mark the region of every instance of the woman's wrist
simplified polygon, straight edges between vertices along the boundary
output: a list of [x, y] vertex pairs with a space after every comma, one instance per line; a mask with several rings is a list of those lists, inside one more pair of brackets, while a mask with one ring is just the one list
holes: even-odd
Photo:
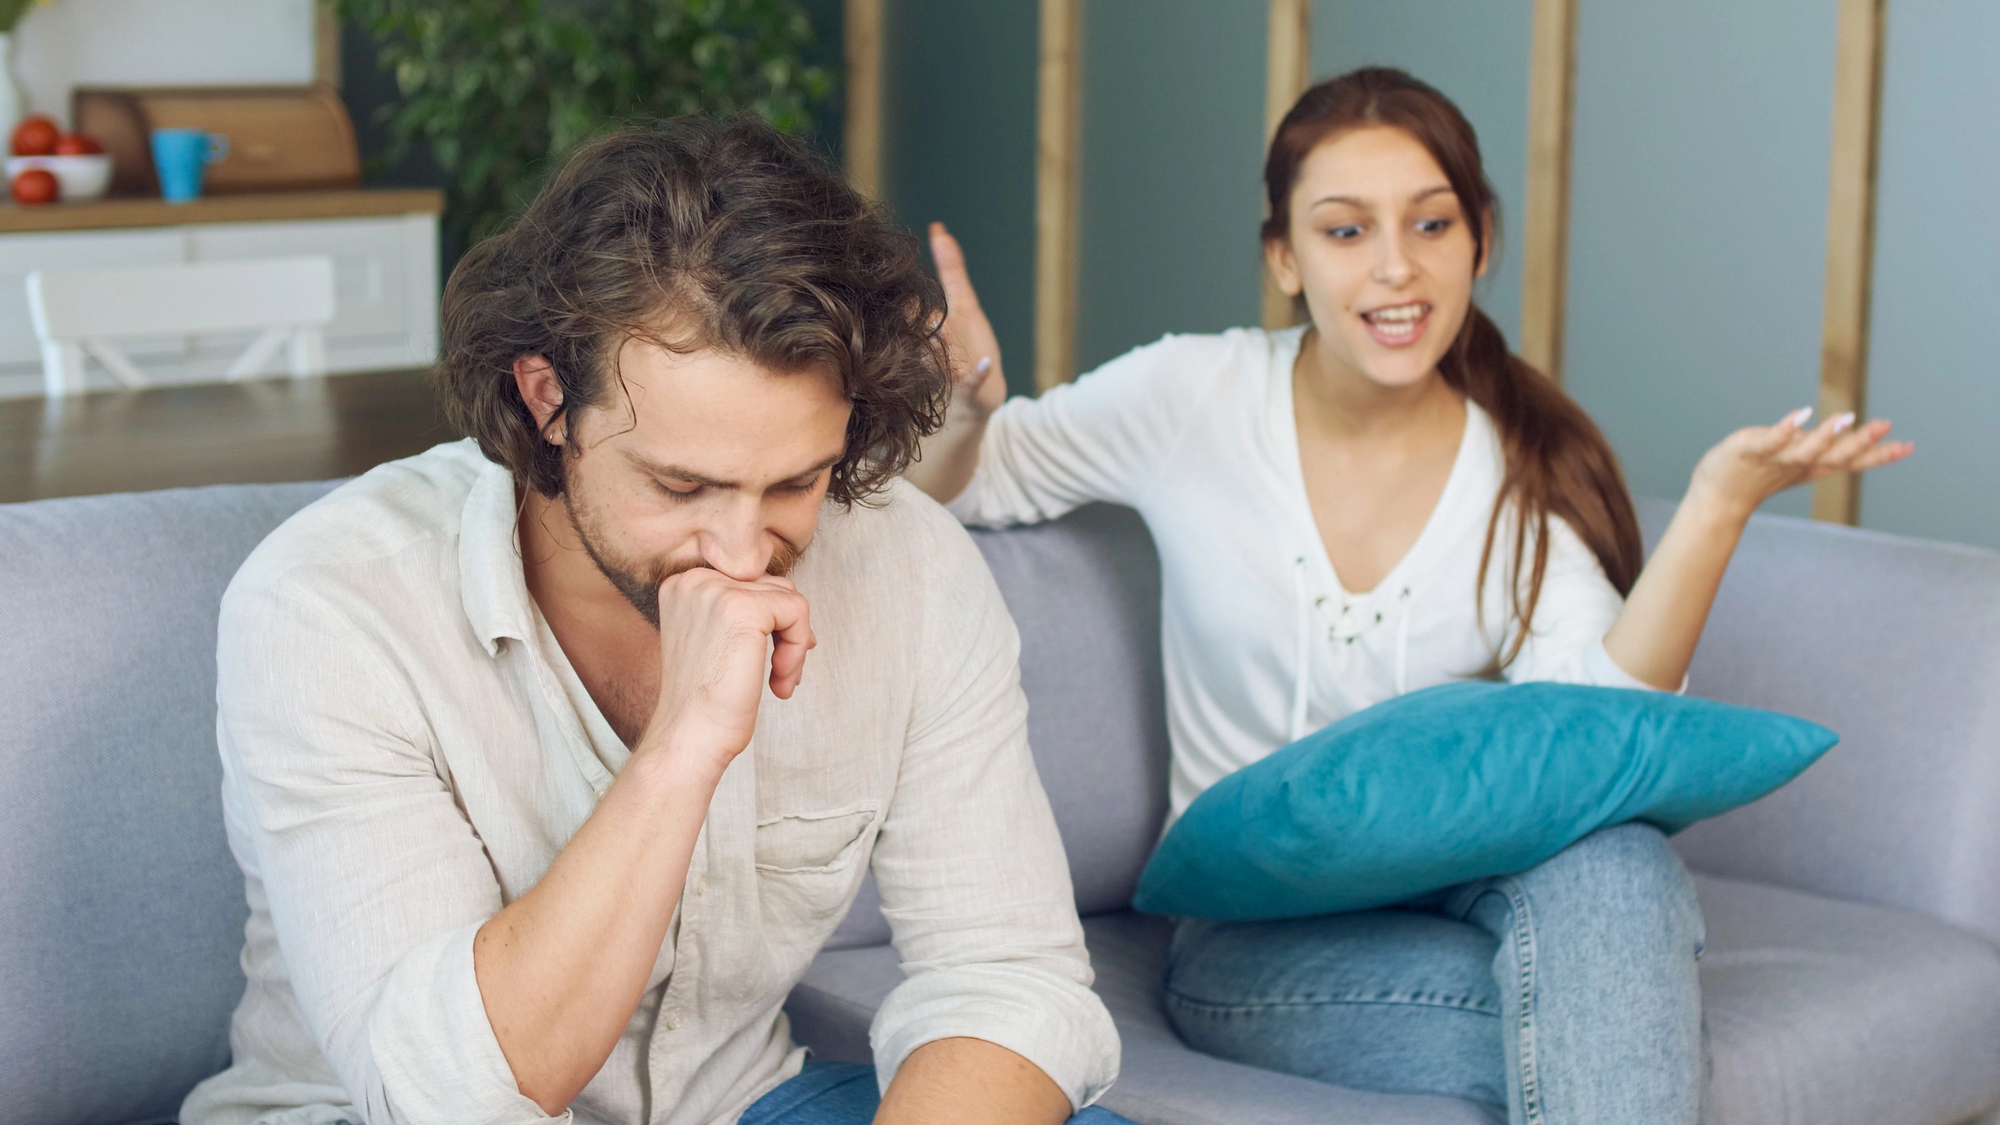
[[1741, 531], [1759, 506], [1759, 501], [1733, 495], [1704, 483], [1701, 474], [1697, 473], [1677, 510], [1677, 518], [1687, 518], [1719, 530]]

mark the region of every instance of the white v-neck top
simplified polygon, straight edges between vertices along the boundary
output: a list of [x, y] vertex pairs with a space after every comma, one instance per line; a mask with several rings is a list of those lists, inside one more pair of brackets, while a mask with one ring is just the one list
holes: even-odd
[[[1168, 336], [1036, 398], [1009, 400], [990, 419], [974, 480], [949, 507], [966, 524], [993, 526], [1048, 520], [1093, 500], [1131, 505], [1143, 516], [1158, 546], [1163, 580], [1162, 639], [1172, 763], [1170, 804], [1175, 817], [1208, 786], [1304, 734], [1395, 695], [1477, 674], [1519, 628], [1507, 610], [1508, 533], [1497, 542], [1481, 611], [1474, 595], [1485, 534], [1504, 471], [1503, 450], [1490, 417], [1470, 401], [1459, 451], [1442, 495], [1413, 546], [1372, 591], [1345, 590], [1324, 550], [1305, 490], [1292, 403], [1292, 372], [1303, 330], [1236, 329], [1217, 335]], [[1507, 678], [1644, 688], [1605, 654], [1601, 642], [1623, 601], [1574, 530], [1557, 518], [1532, 635], [1506, 670]]]

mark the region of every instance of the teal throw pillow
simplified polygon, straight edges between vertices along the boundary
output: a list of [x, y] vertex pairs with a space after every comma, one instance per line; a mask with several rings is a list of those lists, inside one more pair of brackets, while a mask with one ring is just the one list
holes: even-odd
[[1467, 682], [1421, 690], [1358, 712], [1227, 777], [1201, 795], [1173, 825], [1143, 872], [1134, 906], [1148, 913], [1233, 920], [1295, 917], [1378, 908], [1479, 878], [1528, 870], [1596, 829], [1639, 820], [1672, 832], [1762, 797], [1796, 776], [1834, 745], [1838, 736], [1821, 726], [1775, 713], [1662, 693], [1556, 684]]

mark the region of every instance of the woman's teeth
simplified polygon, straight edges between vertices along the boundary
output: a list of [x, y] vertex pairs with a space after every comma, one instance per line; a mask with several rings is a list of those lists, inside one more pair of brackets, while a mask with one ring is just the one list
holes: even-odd
[[1420, 302], [1406, 305], [1376, 310], [1362, 314], [1362, 319], [1371, 327], [1371, 334], [1380, 340], [1391, 343], [1406, 342], [1417, 335], [1429, 310], [1429, 306]]

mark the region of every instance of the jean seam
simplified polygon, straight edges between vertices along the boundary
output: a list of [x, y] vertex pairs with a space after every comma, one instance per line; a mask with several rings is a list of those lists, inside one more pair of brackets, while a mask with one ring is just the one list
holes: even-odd
[[1177, 1005], [1215, 1013], [1230, 1012], [1252, 1012], [1280, 1008], [1313, 1007], [1335, 1005], [1416, 1007], [1467, 1012], [1498, 1017], [1501, 1013], [1471, 1000], [1459, 1001], [1415, 998], [1409, 999], [1368, 996], [1336, 995], [1225, 1003], [1195, 999], [1169, 991], [1165, 998]]
[[1534, 997], [1536, 956], [1530, 900], [1516, 879], [1492, 879], [1486, 887], [1466, 901], [1461, 918], [1470, 915], [1473, 902], [1483, 893], [1504, 894], [1510, 905], [1510, 939], [1516, 953], [1519, 1012], [1517, 1019], [1517, 1052], [1521, 1078], [1522, 1118], [1525, 1125], [1541, 1125], [1545, 1121], [1535, 1060]]

